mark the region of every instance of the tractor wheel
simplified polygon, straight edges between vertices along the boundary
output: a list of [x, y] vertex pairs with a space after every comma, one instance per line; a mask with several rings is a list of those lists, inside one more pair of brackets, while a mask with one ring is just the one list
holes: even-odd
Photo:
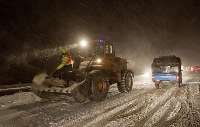
[[132, 90], [133, 84], [133, 79], [134, 77], [132, 72], [130, 71], [129, 70], [126, 74], [125, 79], [125, 84], [127, 93], [128, 92]]
[[89, 99], [93, 101], [101, 101], [105, 99], [107, 95], [109, 88], [109, 82], [104, 79], [105, 78], [97, 77], [93, 77], [92, 79], [91, 77], [90, 84], [90, 92]]
[[118, 91], [122, 93], [126, 92], [125, 83], [124, 79], [122, 79], [122, 81], [118, 83], [117, 82]]
[[133, 79], [134, 77], [132, 72], [131, 71], [127, 71], [122, 78], [121, 82], [117, 84], [119, 92], [124, 93], [124, 92], [128, 92], [132, 90], [133, 83]]

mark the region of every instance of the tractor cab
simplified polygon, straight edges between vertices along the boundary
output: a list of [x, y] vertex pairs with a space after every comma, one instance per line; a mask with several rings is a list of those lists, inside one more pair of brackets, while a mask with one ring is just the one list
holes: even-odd
[[75, 50], [78, 50], [81, 57], [82, 56], [86, 58], [89, 58], [93, 56], [100, 57], [113, 57], [115, 56], [115, 52], [113, 44], [111, 42], [102, 40], [93, 40], [95, 41], [91, 41], [89, 46], [87, 47], [89, 48], [83, 49], [79, 48]]
[[127, 68], [127, 60], [124, 59], [116, 56], [115, 51], [115, 49], [113, 43], [112, 43], [108, 41], [98, 40], [97, 42], [96, 40], [95, 51], [95, 59], [92, 66], [93, 67], [96, 69], [101, 70], [108, 70], [112, 72], [120, 72], [122, 70], [126, 70]]
[[96, 55], [99, 56], [115, 56], [115, 51], [113, 47], [113, 44], [109, 42], [102, 40], [97, 40], [96, 45]]

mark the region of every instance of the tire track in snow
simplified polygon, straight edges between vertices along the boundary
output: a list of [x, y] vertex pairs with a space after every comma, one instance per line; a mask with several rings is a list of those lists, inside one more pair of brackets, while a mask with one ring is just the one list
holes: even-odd
[[153, 116], [155, 112], [159, 110], [160, 108], [161, 107], [169, 100], [176, 91], [176, 88], [174, 87], [172, 87], [165, 92], [165, 93], [154, 100], [153, 101], [153, 102], [148, 105], [147, 106], [143, 111], [142, 110], [140, 114], [139, 114], [137, 122], [135, 124], [136, 127], [144, 126], [148, 120], [149, 119]]
[[124, 95], [119, 98], [117, 98], [110, 100], [106, 100], [102, 102], [101, 102], [95, 106], [91, 107], [86, 107], [88, 108], [92, 108], [90, 112], [89, 112], [85, 115], [80, 117], [74, 121], [65, 122], [65, 126], [82, 126], [84, 125], [88, 127], [89, 126], [97, 126], [100, 122], [102, 125], [105, 121], [107, 117], [107, 119], [114, 117], [112, 116], [115, 115], [123, 111], [129, 107], [138, 100], [138, 98], [146, 94], [151, 91], [155, 91], [153, 90], [137, 90], [137, 92], [132, 91], [131, 93], [121, 94]]
[[[179, 114], [181, 111], [182, 102], [180, 98], [184, 97], [184, 91], [185, 93], [184, 89], [180, 88], [177, 88], [177, 90], [173, 95], [164, 105], [165, 106], [160, 107], [160, 109], [153, 115], [155, 116], [159, 116], [156, 122], [155, 122], [150, 126], [154, 125], [153, 126], [159, 127], [168, 126], [170, 122], [172, 122], [173, 119], [178, 117], [180, 118]], [[159, 113], [160, 111], [160, 115]], [[152, 117], [151, 119], [153, 119]], [[156, 114], [158, 115], [155, 115]]]
[[197, 89], [194, 87], [198, 86], [196, 85], [192, 84], [194, 85], [187, 85], [186, 88], [186, 98], [183, 99], [185, 108], [182, 108], [182, 109], [184, 113], [183, 113], [181, 118], [176, 121], [178, 122], [176, 122], [178, 126], [189, 127], [187, 126], [192, 127], [199, 127], [200, 125], [200, 115], [199, 111], [194, 108], [194, 102], [195, 104], [194, 97], [195, 96], [196, 96]]
[[[145, 96], [140, 96], [136, 101], [134, 100], [129, 103], [129, 106], [125, 105], [127, 104], [121, 105], [124, 107], [117, 107], [114, 112], [113, 110], [112, 110], [105, 115], [104, 113], [103, 115], [98, 117], [94, 120], [88, 124], [87, 123], [86, 127], [91, 126], [104, 126], [107, 120], [108, 122], [110, 119], [114, 119], [113, 117], [121, 113], [122, 111], [127, 110], [131, 110], [131, 113], [136, 113], [134, 112], [142, 111], [139, 109], [142, 109], [143, 113], [143, 116], [149, 112], [147, 111], [145, 107], [144, 109], [145, 104], [149, 103], [147, 101], [147, 100], [151, 100], [152, 95], [153, 96], [155, 96], [162, 91], [159, 90], [154, 90], [153, 94], [152, 92], [150, 92], [145, 94]], [[173, 92], [174, 91], [172, 87], [172, 91], [171, 89], [170, 92], [168, 92], [164, 93], [164, 100], [165, 100], [165, 96], [166, 98], [167, 99], [166, 95], [165, 94], [169, 95], [171, 95]], [[153, 102], [155, 103], [151, 103], [150, 106], [153, 110], [155, 108], [152, 106], [156, 105], [156, 107], [159, 103], [157, 104], [158, 101], [155, 101]], [[118, 110], [118, 108], [120, 109], [124, 108], [123, 109], [121, 112], [116, 110]], [[118, 117], [123, 117], [123, 115], [119, 115]], [[161, 98], [159, 96], [159, 99], [158, 100]], [[109, 126], [109, 125], [110, 124], [106, 125]], [[134, 105], [136, 106], [133, 106]]]
[[170, 109], [170, 108], [172, 105], [172, 104], [175, 100], [174, 96], [173, 98], [167, 101], [164, 105], [165, 106], [163, 106], [156, 111], [152, 116], [153, 117], [151, 117], [145, 122], [144, 127], [152, 127], [156, 125], [154, 124], [158, 124], [160, 120], [161, 122], [163, 118], [166, 114], [167, 114]]
[[[166, 114], [155, 126], [157, 126], [164, 127], [162, 126], [169, 127], [199, 127], [200, 125], [200, 116], [199, 112], [194, 109], [193, 106], [194, 105], [193, 102], [194, 102], [192, 98], [195, 94], [195, 93], [193, 90], [197, 90], [194, 86], [188, 85], [181, 88], [177, 91], [177, 95], [175, 97], [175, 103], [174, 101], [171, 105], [172, 107]], [[191, 88], [193, 89], [192, 91]]]

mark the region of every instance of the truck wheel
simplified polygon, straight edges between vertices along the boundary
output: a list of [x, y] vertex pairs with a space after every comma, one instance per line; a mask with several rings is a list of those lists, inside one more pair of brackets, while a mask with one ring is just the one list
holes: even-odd
[[155, 83], [156, 90], [157, 89], [159, 89], [159, 83]]
[[160, 86], [161, 81], [155, 81], [154, 83], [156, 84], [154, 84], [157, 90], [158, 88], [159, 90]]
[[133, 79], [134, 77], [132, 72], [131, 71], [127, 71], [122, 78], [121, 82], [117, 84], [119, 92], [124, 93], [124, 92], [128, 92], [132, 90], [133, 83]]
[[155, 86], [157, 90], [158, 89], [160, 88], [160, 82], [155, 82]]
[[98, 77], [100, 78], [96, 77], [93, 77], [90, 82], [90, 92], [89, 99], [93, 101], [101, 101], [105, 99], [107, 95], [109, 89], [109, 85], [108, 81], [105, 80], [105, 79]]
[[179, 74], [178, 87], [180, 87], [182, 86], [182, 73]]
[[177, 86], [180, 87], [182, 86], [182, 80], [181, 80], [177, 82]]

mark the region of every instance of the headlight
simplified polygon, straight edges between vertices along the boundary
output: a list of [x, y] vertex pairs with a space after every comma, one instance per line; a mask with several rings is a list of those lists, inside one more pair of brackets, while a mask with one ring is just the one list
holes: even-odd
[[151, 71], [146, 71], [143, 75], [143, 77], [148, 78], [150, 78], [152, 74], [151, 75]]
[[97, 58], [96, 61], [98, 63], [102, 63], [102, 59], [101, 58]]
[[88, 46], [88, 41], [86, 40], [81, 40], [79, 43], [80, 47], [84, 48]]

